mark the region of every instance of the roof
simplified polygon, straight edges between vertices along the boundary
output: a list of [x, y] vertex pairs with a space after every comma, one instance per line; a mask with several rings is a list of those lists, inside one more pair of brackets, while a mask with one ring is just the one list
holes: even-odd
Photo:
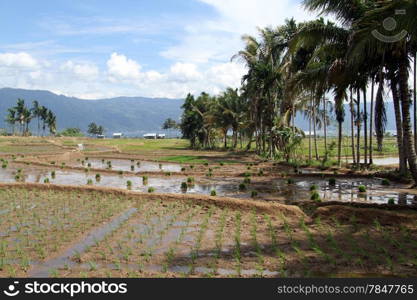
[[113, 136], [118, 135], [124, 135], [121, 133], [113, 133]]

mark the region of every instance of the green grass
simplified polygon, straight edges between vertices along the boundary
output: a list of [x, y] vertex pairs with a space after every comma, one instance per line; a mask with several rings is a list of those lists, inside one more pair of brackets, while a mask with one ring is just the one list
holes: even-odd
[[189, 163], [204, 164], [209, 162], [201, 156], [195, 156], [181, 155], [179, 156], [170, 156], [161, 158], [161, 160], [165, 161], [178, 163], [183, 164]]

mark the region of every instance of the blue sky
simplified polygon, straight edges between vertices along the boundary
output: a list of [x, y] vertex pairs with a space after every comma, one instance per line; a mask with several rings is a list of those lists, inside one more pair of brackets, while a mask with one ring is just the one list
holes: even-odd
[[9, 87], [50, 90], [57, 93], [89, 99], [119, 96], [184, 97], [188, 92], [197, 93], [203, 91], [217, 93], [229, 86], [238, 86], [245, 69], [237, 62], [230, 62], [230, 58], [242, 47], [240, 36], [246, 33], [255, 35], [257, 26], [279, 25], [287, 18], [294, 17], [301, 21], [311, 17], [300, 6], [299, 1], [291, 0], [138, 0], [81, 0], [58, 0], [26, 1], [0, 1], [0, 24], [2, 31], [0, 38], [0, 87]]

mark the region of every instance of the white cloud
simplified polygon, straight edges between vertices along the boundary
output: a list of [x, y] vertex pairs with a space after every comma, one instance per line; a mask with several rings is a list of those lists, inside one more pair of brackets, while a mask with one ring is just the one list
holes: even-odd
[[123, 79], [138, 79], [140, 75], [141, 66], [135, 61], [131, 59], [129, 59], [124, 55], [120, 55], [117, 53], [112, 53], [110, 58], [107, 62], [108, 72], [112, 80]]
[[193, 81], [198, 80], [202, 78], [201, 74], [197, 71], [197, 67], [195, 64], [187, 63], [180, 63], [180, 62], [171, 66], [170, 71], [173, 80], [176, 80], [184, 82], [189, 81]]
[[99, 74], [99, 70], [98, 70], [97, 66], [91, 63], [81, 63], [77, 64], [70, 60], [65, 63], [61, 67], [62, 70], [67, 71], [82, 79], [89, 80], [91, 80], [96, 79]]
[[39, 66], [37, 60], [27, 53], [25, 52], [19, 52], [17, 53], [0, 53], [0, 66], [6, 67], [19, 68], [31, 68], [33, 69]]

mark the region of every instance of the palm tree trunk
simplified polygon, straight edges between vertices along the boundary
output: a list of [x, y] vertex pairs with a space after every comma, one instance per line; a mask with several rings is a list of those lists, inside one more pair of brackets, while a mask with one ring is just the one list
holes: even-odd
[[409, 92], [407, 60], [405, 56], [399, 62], [399, 78], [400, 92], [402, 112], [403, 122], [404, 144], [410, 170], [412, 178], [417, 185], [417, 174], [416, 153], [413, 141], [413, 136], [411, 126], [410, 105], [411, 101]]
[[394, 109], [396, 122], [397, 140], [397, 144], [399, 155], [399, 171], [401, 175], [405, 175], [407, 171], [406, 154], [404, 150], [403, 131], [403, 125], [401, 109], [400, 104], [400, 98], [398, 90], [397, 83], [396, 79], [391, 78], [391, 87], [393, 99]]
[[339, 121], [338, 124], [339, 128], [338, 137], [338, 166], [341, 167], [341, 154], [342, 144], [343, 132], [342, 134], [343, 128], [343, 122]]
[[364, 109], [364, 143], [365, 147], [364, 152], [364, 161], [365, 165], [368, 165], [368, 126], [367, 103], [367, 95], [366, 97], [367, 88], [365, 87], [363, 91], [363, 95], [364, 103], [363, 105]]
[[371, 95], [371, 99], [370, 118], [370, 128], [369, 135], [370, 139], [369, 144], [369, 164], [372, 165], [373, 163], [373, 129], [374, 101], [374, 87], [375, 81], [374, 83], [374, 78], [372, 78]]
[[417, 53], [414, 53], [414, 84], [413, 88], [414, 94], [414, 105], [413, 109], [414, 115], [414, 138], [415, 150], [417, 153]]
[[309, 115], [309, 164], [312, 160], [312, 141], [311, 137], [312, 137], [311, 133], [312, 129], [312, 115], [311, 111], [313, 100], [312, 102], [312, 98], [310, 101], [310, 109], [308, 113]]
[[360, 150], [361, 125], [360, 106], [361, 101], [360, 96], [360, 91], [361, 90], [357, 89], [357, 120], [356, 118], [357, 124], [357, 154], [357, 165], [360, 166], [361, 159]]
[[314, 139], [315, 154], [316, 160], [319, 160], [318, 149], [317, 142], [317, 138], [316, 121], [316, 108], [314, 104], [313, 106], [313, 123]]
[[355, 113], [353, 99], [353, 93], [351, 88], [350, 93], [350, 103], [351, 121], [351, 146], [352, 150], [353, 164], [356, 164], [355, 145], [355, 141], [354, 136], [355, 132], [354, 127], [354, 123]]
[[326, 162], [328, 158], [327, 140], [327, 112], [326, 99], [324, 94], [323, 96], [323, 100], [324, 118], [324, 138], [324, 139], [325, 158], [324, 158]]

